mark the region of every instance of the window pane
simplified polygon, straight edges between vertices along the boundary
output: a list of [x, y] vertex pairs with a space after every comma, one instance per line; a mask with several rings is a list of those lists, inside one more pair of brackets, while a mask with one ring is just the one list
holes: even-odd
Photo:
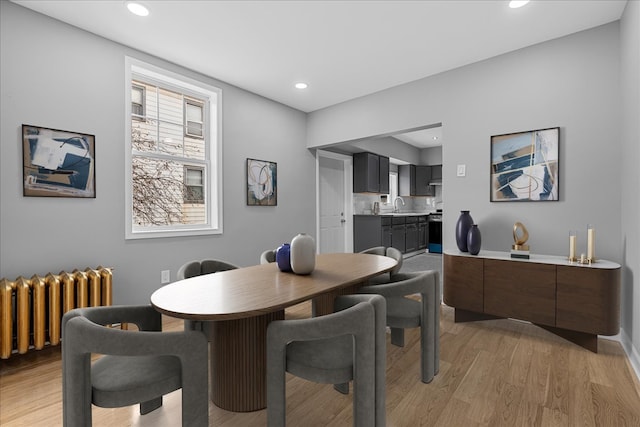
[[184, 141], [184, 156], [188, 158], [203, 160], [205, 159], [206, 153], [205, 140], [202, 138], [200, 138], [185, 136]]
[[132, 136], [131, 141], [133, 150], [144, 152], [155, 152], [157, 149], [157, 133], [156, 122], [148, 119], [144, 120], [132, 120]]
[[190, 186], [197, 185], [202, 185], [202, 170], [198, 169], [191, 169], [187, 168], [186, 184]]
[[187, 133], [188, 135], [201, 136], [203, 135], [203, 127], [201, 123], [188, 121], [187, 124]]
[[192, 104], [191, 102], [187, 102], [186, 107], [186, 112], [187, 120], [189, 121], [202, 122], [203, 116], [203, 110], [201, 105]]
[[183, 157], [183, 130], [181, 125], [163, 122], [159, 122], [159, 142], [158, 150], [163, 153]]
[[174, 123], [182, 125], [183, 123], [183, 99], [181, 94], [161, 88], [159, 88], [159, 119], [163, 121]]
[[143, 89], [138, 87], [133, 86], [135, 87], [132, 87], [132, 92], [131, 97], [132, 103], [142, 105], [143, 103]]
[[[185, 206], [185, 203], [203, 203], [204, 186], [186, 186], [184, 179], [185, 165], [175, 161], [152, 159], [135, 155], [132, 159], [133, 208], [133, 219], [135, 224], [139, 226], [165, 226], [183, 224], [206, 224], [204, 205], [199, 207]], [[189, 172], [199, 172], [202, 181], [202, 171], [197, 169]]]

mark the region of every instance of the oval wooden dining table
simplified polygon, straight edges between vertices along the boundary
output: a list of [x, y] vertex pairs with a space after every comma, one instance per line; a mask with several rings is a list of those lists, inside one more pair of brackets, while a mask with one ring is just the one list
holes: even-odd
[[175, 282], [162, 287], [152, 294], [151, 303], [160, 313], [177, 318], [211, 322], [210, 353], [210, 369], [211, 399], [218, 407], [235, 412], [245, 412], [266, 408], [266, 330], [270, 321], [284, 319], [284, 308], [312, 299], [315, 316], [332, 312], [333, 301], [337, 295], [354, 293], [372, 277], [390, 271], [398, 264], [393, 258], [370, 254], [348, 253], [317, 254], [315, 269], [310, 275], [301, 275], [280, 271], [275, 263], [259, 265], [199, 276]]

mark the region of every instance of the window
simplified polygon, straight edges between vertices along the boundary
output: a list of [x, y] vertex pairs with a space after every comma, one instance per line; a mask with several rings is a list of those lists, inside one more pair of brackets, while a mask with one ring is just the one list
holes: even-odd
[[131, 110], [132, 118], [138, 119], [143, 119], [145, 114], [144, 104], [145, 94], [144, 87], [133, 84], [131, 92]]
[[390, 203], [393, 204], [393, 203], [398, 196], [398, 173], [396, 172], [390, 172], [389, 175], [389, 190], [390, 192], [388, 198], [388, 202], [386, 203]]
[[186, 166], [185, 169], [185, 186], [184, 203], [199, 204], [204, 203], [203, 169]]
[[220, 141], [220, 90], [211, 86], [127, 57], [127, 92], [132, 98], [125, 103], [131, 107], [127, 114], [127, 227], [126, 238], [164, 237], [218, 233], [222, 232]]
[[204, 113], [203, 105], [199, 101], [190, 99], [185, 99], [185, 112], [184, 116], [185, 124], [185, 136], [203, 137], [203, 128], [204, 124], [203, 111]]

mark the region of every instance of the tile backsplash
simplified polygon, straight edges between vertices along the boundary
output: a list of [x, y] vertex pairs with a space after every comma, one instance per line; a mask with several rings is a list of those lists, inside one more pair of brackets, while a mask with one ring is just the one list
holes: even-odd
[[[400, 212], [428, 212], [442, 207], [441, 187], [436, 187], [436, 197], [401, 197], [405, 201], [405, 205], [399, 204], [399, 208]], [[354, 214], [372, 214], [373, 206], [374, 202], [380, 202], [380, 214], [389, 213], [393, 212], [393, 200], [389, 200], [386, 204], [381, 201], [382, 199], [381, 195], [360, 193], [353, 193], [353, 206]]]

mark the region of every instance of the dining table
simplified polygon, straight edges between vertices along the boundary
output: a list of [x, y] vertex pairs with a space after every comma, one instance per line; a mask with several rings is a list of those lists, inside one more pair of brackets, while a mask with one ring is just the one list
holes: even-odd
[[314, 316], [327, 314], [333, 312], [333, 300], [339, 295], [354, 293], [371, 278], [391, 270], [398, 264], [395, 259], [379, 255], [355, 253], [324, 253], [316, 255], [315, 269], [309, 274], [302, 275], [280, 270], [277, 263], [263, 264], [198, 276], [174, 282], [160, 288], [151, 295], [151, 304], [160, 313], [173, 317], [198, 321], [210, 322], [210, 370], [211, 401], [220, 408], [231, 411], [244, 412], [259, 410], [266, 407], [266, 333], [270, 321], [284, 319], [286, 308], [305, 301], [312, 301]]

